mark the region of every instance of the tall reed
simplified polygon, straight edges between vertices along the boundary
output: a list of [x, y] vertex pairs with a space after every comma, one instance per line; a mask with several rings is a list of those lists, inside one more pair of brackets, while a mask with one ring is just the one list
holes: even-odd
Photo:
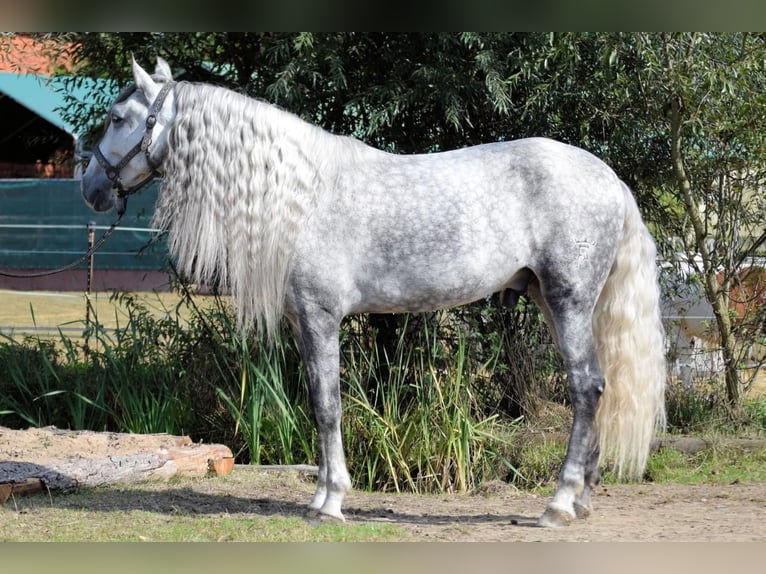
[[[306, 379], [294, 341], [288, 333], [272, 347], [239, 333], [225, 298], [216, 298], [214, 304], [199, 307], [188, 291], [178, 306], [166, 310], [158, 316], [130, 295], [114, 295], [126, 313], [113, 330], [104, 328], [93, 308], [90, 323], [82, 326], [86, 338], [51, 341], [35, 338], [19, 342], [6, 339], [0, 346], [0, 423], [9, 426], [41, 425], [127, 432], [189, 434], [196, 440], [229, 443], [241, 462], [283, 464], [316, 462], [316, 440]], [[502, 454], [513, 422], [502, 420], [498, 413], [486, 414], [473, 385], [498, 357], [475, 354], [475, 345], [448, 313], [414, 316], [403, 323], [393, 353], [383, 353], [363, 318], [344, 321], [341, 366], [344, 435], [350, 468], [357, 488], [430, 491], [470, 489], [484, 478], [508, 473]]]
[[241, 452], [254, 464], [271, 463], [292, 464], [313, 459], [314, 441], [310, 413], [305, 396], [303, 376], [294, 355], [294, 348], [283, 342], [277, 342], [272, 346], [258, 345], [234, 329], [234, 325], [227, 321], [228, 353], [216, 353], [216, 365], [218, 369], [220, 382], [215, 388], [216, 394], [229, 410], [235, 425], [234, 434], [241, 434], [243, 438], [243, 448]]
[[498, 415], [483, 416], [470, 385], [470, 378], [477, 368], [468, 358], [466, 337], [460, 329], [454, 333], [454, 347], [449, 349], [442, 337], [444, 315], [422, 316], [414, 330], [406, 320], [402, 327], [393, 356], [378, 356], [377, 347], [353, 337], [342, 364], [347, 383], [344, 432], [353, 480], [359, 487], [371, 490], [464, 491], [471, 488], [488, 476], [495, 477], [505, 475], [509, 470], [501, 452], [510, 435], [510, 425], [501, 426]]

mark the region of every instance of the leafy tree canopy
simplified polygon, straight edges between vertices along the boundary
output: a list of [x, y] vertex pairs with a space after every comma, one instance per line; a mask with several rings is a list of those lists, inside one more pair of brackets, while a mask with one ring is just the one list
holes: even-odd
[[[707, 298], [715, 305], [724, 346], [733, 329], [726, 321], [728, 292], [739, 265], [752, 255], [763, 252], [766, 209], [762, 188], [765, 153], [766, 35], [737, 33], [112, 33], [87, 33], [59, 36], [71, 45], [81, 74], [130, 81], [130, 54], [149, 67], [157, 55], [164, 57], [184, 80], [214, 82], [269, 101], [335, 133], [353, 135], [375, 146], [402, 153], [442, 150], [480, 143], [531, 136], [548, 136], [591, 150], [611, 165], [633, 190], [667, 257], [681, 244], [689, 257], [702, 256], [698, 271], [704, 278]], [[733, 373], [737, 362], [732, 349], [725, 361]], [[734, 403], [738, 381], [727, 381]]]

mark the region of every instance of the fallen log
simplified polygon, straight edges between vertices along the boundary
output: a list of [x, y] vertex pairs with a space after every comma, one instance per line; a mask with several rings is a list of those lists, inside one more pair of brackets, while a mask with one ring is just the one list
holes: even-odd
[[20, 496], [32, 494], [45, 491], [47, 486], [39, 479], [28, 479], [18, 483], [0, 483], [0, 503], [4, 503], [13, 495], [18, 495]]
[[0, 427], [0, 498], [25, 491], [18, 485], [33, 484], [36, 480], [49, 489], [67, 490], [80, 486], [91, 487], [119, 483], [131, 483], [149, 480], [165, 480], [174, 476], [204, 476], [208, 474], [223, 475], [232, 471], [234, 459], [231, 450], [224, 445], [193, 443], [189, 437], [162, 434], [150, 435], [137, 435], [125, 433], [98, 433], [90, 431], [66, 431], [51, 427], [39, 429], [13, 430]]

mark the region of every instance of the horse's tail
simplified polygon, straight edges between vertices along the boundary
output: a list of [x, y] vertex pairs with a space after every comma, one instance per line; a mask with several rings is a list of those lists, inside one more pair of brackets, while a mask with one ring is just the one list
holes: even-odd
[[626, 209], [623, 232], [609, 277], [597, 303], [593, 321], [599, 362], [606, 382], [596, 417], [596, 423], [600, 436], [601, 457], [612, 461], [619, 476], [640, 477], [645, 467], [654, 433], [665, 426], [665, 411], [664, 400], [666, 376], [664, 334], [660, 311], [660, 295], [657, 272], [655, 243], [641, 218], [636, 202], [627, 186], [623, 185], [625, 195]]

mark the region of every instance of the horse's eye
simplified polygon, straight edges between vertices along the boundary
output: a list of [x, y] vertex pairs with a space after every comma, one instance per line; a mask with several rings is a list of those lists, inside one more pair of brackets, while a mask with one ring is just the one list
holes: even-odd
[[123, 120], [123, 118], [115, 114], [112, 114], [111, 119], [111, 123], [115, 125], [119, 125]]

